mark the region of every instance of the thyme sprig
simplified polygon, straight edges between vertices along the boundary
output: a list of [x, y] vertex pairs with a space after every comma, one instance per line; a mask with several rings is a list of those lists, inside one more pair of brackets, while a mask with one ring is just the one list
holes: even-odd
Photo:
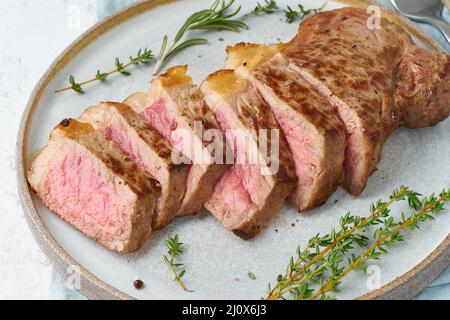
[[[237, 32], [248, 27], [241, 19], [232, 19], [236, 17], [241, 10], [241, 5], [235, 10], [231, 12], [231, 8], [236, 0], [214, 0], [213, 6], [208, 9], [196, 12], [188, 18], [169, 45], [169, 40], [167, 35], [163, 37], [161, 46], [154, 70], [154, 75], [158, 74], [166, 63], [175, 55], [185, 49], [194, 46], [207, 44], [208, 41], [204, 38], [189, 38], [184, 40], [188, 31], [195, 30], [225, 30]], [[85, 81], [76, 81], [75, 76], [69, 75], [69, 86], [54, 91], [57, 93], [72, 90], [79, 93], [84, 93], [84, 87], [91, 83], [99, 81], [103, 82], [113, 74], [118, 73], [124, 76], [129, 76], [131, 73], [127, 70], [131, 65], [149, 64], [153, 58], [152, 50], [144, 49], [140, 49], [135, 57], [130, 56], [130, 61], [124, 65], [117, 57], [115, 60], [115, 69], [109, 72], [102, 72], [98, 70], [94, 77]], [[280, 11], [279, 7], [275, 0], [264, 0], [263, 4], [258, 2], [253, 11], [244, 16], [268, 14]], [[300, 13], [288, 7], [285, 11], [287, 21], [291, 22], [298, 18], [304, 19], [308, 12], [318, 12], [324, 7], [317, 9], [304, 10], [303, 6], [299, 5]]]
[[287, 23], [291, 23], [297, 20], [297, 19], [302, 20], [303, 20], [308, 16], [311, 14], [316, 14], [318, 13], [326, 6], [327, 2], [323, 2], [325, 3], [319, 8], [311, 9], [305, 9], [303, 5], [299, 3], [298, 6], [299, 10], [298, 11], [294, 10], [289, 6], [284, 11]]
[[226, 30], [235, 32], [239, 32], [240, 29], [248, 29], [247, 25], [242, 20], [231, 19], [234, 17], [240, 12], [241, 6], [237, 7], [234, 11], [230, 11], [232, 5], [234, 4], [235, 0], [230, 0], [227, 2], [224, 0], [215, 0], [211, 8], [193, 13], [185, 22], [176, 35], [168, 47], [168, 35], [164, 36], [161, 47], [159, 56], [154, 69], [154, 75], [158, 74], [162, 68], [168, 61], [172, 57], [179, 52], [189, 47], [193, 46], [206, 44], [208, 41], [203, 38], [192, 38], [182, 41], [185, 37], [186, 33], [191, 30]]
[[394, 222], [394, 217], [389, 217], [384, 220], [384, 226], [380, 227], [376, 229], [373, 236], [374, 242], [369, 248], [365, 250], [358, 256], [352, 255], [348, 261], [349, 265], [338, 274], [333, 274], [328, 280], [324, 282], [318, 290], [308, 298], [312, 300], [319, 298], [323, 300], [334, 299], [334, 297], [326, 294], [329, 292], [337, 292], [342, 279], [353, 271], [359, 269], [367, 273], [367, 262], [371, 260], [379, 260], [381, 255], [388, 253], [386, 247], [405, 240], [401, 232], [406, 229], [414, 230], [419, 229], [419, 225], [429, 220], [434, 220], [434, 215], [444, 210], [444, 203], [450, 201], [450, 189], [443, 191], [437, 198], [433, 193], [431, 196], [423, 198], [417, 208], [421, 210], [412, 213], [407, 219], [403, 213], [400, 222]]
[[273, 13], [279, 10], [278, 4], [273, 0], [264, 0], [264, 3], [262, 4], [258, 2], [257, 5], [251, 13], [247, 15], [252, 15], [269, 14]]
[[144, 64], [149, 64], [153, 57], [152, 51], [146, 48], [144, 49], [139, 49], [135, 56], [130, 56], [127, 64], [123, 63], [117, 56], [115, 59], [115, 68], [108, 72], [102, 72], [98, 69], [95, 76], [88, 80], [80, 82], [76, 81], [74, 76], [72, 75], [69, 76], [69, 86], [57, 90], [54, 92], [58, 93], [66, 91], [71, 90], [75, 91], [79, 93], [84, 93], [83, 87], [88, 84], [98, 81], [105, 81], [110, 76], [114, 74], [119, 73], [125, 76], [131, 75], [131, 73], [127, 70], [130, 66]]
[[[426, 207], [427, 203], [418, 199], [419, 194], [404, 186], [393, 192], [387, 202], [379, 200], [371, 205], [371, 214], [367, 217], [354, 216], [349, 213], [340, 218], [340, 231], [333, 230], [330, 234], [321, 237], [317, 235], [311, 239], [304, 250], [297, 249], [297, 258], [291, 257], [285, 275], [277, 276], [277, 283], [273, 288], [269, 285], [267, 300], [282, 299], [289, 292], [294, 299], [308, 299], [314, 292], [310, 285], [323, 286], [329, 280], [326, 288], [336, 289], [340, 281], [335, 279], [346, 271], [341, 265], [347, 253], [353, 250], [355, 244], [362, 248], [368, 245], [369, 240], [363, 233], [367, 231], [367, 227], [382, 225], [386, 228], [395, 226], [389, 207], [395, 202], [406, 200], [411, 208], [415, 210]], [[436, 208], [439, 208], [440, 201], [436, 201]], [[382, 231], [378, 231], [378, 233], [382, 235]], [[331, 277], [327, 281], [327, 275]]]
[[[369, 217], [365, 218], [354, 216], [349, 213], [345, 214], [340, 220], [340, 230], [336, 232], [333, 228], [332, 232], [324, 236], [317, 235], [310, 240], [307, 246], [304, 250], [297, 249], [297, 259], [291, 257], [289, 265], [284, 276], [280, 275], [277, 278], [277, 284], [272, 290], [269, 286], [269, 292], [267, 299], [271, 300], [280, 298], [285, 294], [290, 291], [292, 282], [295, 282], [294, 287], [304, 282], [321, 276], [325, 268], [331, 263], [330, 267], [337, 263], [336, 258], [336, 252], [340, 250], [344, 253], [352, 248], [353, 243], [364, 245], [368, 239], [363, 235], [354, 233], [363, 229], [367, 226], [378, 222], [378, 216], [389, 214], [389, 207], [395, 202], [403, 200], [408, 193], [411, 198], [413, 195], [406, 186], [394, 191], [387, 202], [379, 201], [371, 205], [371, 213]], [[313, 272], [309, 269], [318, 262], [323, 266], [316, 268]], [[326, 254], [333, 259], [325, 260]]]
[[187, 289], [182, 281], [182, 279], [186, 273], [186, 269], [184, 268], [184, 264], [175, 262], [175, 258], [182, 254], [182, 245], [184, 244], [179, 241], [179, 236], [175, 235], [174, 237], [170, 237], [166, 240], [166, 244], [168, 251], [168, 256], [164, 254], [164, 261], [170, 269], [174, 277], [174, 281], [185, 291], [192, 292]]

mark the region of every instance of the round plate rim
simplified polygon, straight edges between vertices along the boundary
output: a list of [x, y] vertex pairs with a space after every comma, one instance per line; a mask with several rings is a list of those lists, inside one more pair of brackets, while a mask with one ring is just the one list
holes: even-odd
[[[83, 49], [98, 37], [118, 25], [142, 13], [161, 5], [180, 0], [143, 0], [126, 7], [110, 17], [96, 24], [76, 39], [56, 58], [36, 85], [30, 97], [21, 119], [17, 140], [16, 163], [19, 195], [21, 205], [23, 209], [27, 223], [38, 245], [64, 279], [69, 278], [68, 267], [74, 266], [80, 270], [81, 280], [80, 292], [89, 299], [112, 299], [131, 300], [136, 299], [127, 294], [102, 281], [82, 266], [63, 249], [48, 230], [38, 213], [33, 202], [30, 189], [26, 179], [25, 154], [28, 125], [32, 118], [34, 110], [40, 99], [53, 77], [57, 73], [74, 57]], [[413, 268], [399, 277], [379, 288], [357, 298], [358, 299], [409, 299], [413, 297], [423, 289], [431, 282], [449, 265], [450, 257], [450, 233], [439, 246]], [[396, 20], [422, 40], [435, 49], [446, 52], [439, 44], [407, 19], [383, 7], [383, 13]], [[372, 1], [356, 0], [336, 0], [340, 2], [360, 6], [376, 4]]]

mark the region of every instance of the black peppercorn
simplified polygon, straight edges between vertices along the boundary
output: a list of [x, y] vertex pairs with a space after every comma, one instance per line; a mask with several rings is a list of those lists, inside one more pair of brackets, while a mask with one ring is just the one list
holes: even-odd
[[66, 127], [68, 127], [70, 125], [70, 121], [69, 119], [65, 119], [61, 121], [61, 126]]
[[144, 285], [144, 282], [141, 280], [135, 280], [133, 283], [134, 287], [139, 290], [140, 289], [142, 289]]

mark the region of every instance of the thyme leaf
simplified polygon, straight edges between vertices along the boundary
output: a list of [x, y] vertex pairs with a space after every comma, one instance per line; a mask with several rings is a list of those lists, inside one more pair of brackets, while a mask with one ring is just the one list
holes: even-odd
[[311, 14], [316, 14], [319, 12], [326, 6], [327, 2], [323, 2], [325, 3], [319, 8], [313, 9], [305, 9], [303, 5], [299, 3], [298, 6], [299, 11], [293, 10], [289, 5], [284, 11], [285, 17], [287, 23], [291, 23], [297, 20], [297, 19], [302, 20], [303, 20], [308, 16]]
[[57, 90], [54, 92], [58, 93], [66, 91], [71, 90], [75, 91], [79, 93], [84, 93], [82, 88], [86, 85], [98, 81], [105, 82], [112, 74], [119, 73], [125, 76], [128, 76], [132, 74], [127, 70], [131, 65], [149, 64], [153, 57], [152, 51], [146, 48], [144, 49], [138, 49], [136, 56], [130, 56], [128, 64], [122, 63], [118, 57], [116, 57], [114, 62], [115, 68], [108, 72], [102, 72], [99, 70], [97, 70], [96, 76], [91, 79], [81, 82], [76, 82], [74, 77], [72, 74], [69, 78], [69, 86]]
[[[450, 190], [445, 190], [438, 196], [432, 195], [421, 198], [420, 194], [402, 186], [391, 194], [388, 201], [379, 200], [373, 203], [370, 208], [370, 215], [366, 217], [358, 216], [347, 213], [341, 217], [339, 230], [334, 229], [328, 234], [323, 236], [317, 235], [310, 239], [305, 249], [297, 248], [297, 258], [291, 257], [284, 275], [277, 275], [275, 286], [269, 285], [267, 300], [285, 299], [285, 295], [289, 294], [295, 299], [321, 299], [326, 300], [335, 298], [330, 293], [338, 292], [340, 284], [345, 277], [354, 270], [367, 270], [367, 261], [380, 259], [382, 255], [388, 252], [387, 248], [395, 243], [403, 241], [404, 237], [401, 232], [407, 229], [413, 230], [418, 228], [420, 224], [433, 219], [434, 215], [444, 210], [444, 203], [450, 201]], [[391, 213], [391, 204], [402, 201], [407, 202], [412, 213], [407, 217], [404, 213], [400, 214], [401, 218], [396, 220]], [[370, 239], [366, 234], [370, 227], [374, 227], [375, 231]], [[363, 248], [358, 253], [356, 247]], [[348, 255], [349, 257], [345, 266], [345, 259]]]
[[[241, 10], [241, 5], [233, 10], [231, 9], [236, 0], [214, 0], [213, 4], [209, 9], [201, 10], [192, 14], [184, 23], [170, 43], [167, 35], [164, 36], [154, 69], [154, 75], [157, 75], [168, 61], [175, 55], [188, 48], [194, 46], [207, 44], [209, 42], [204, 38], [187, 38], [188, 31], [201, 30], [225, 30], [235, 32], [249, 28], [244, 21], [235, 18]], [[144, 64], [148, 64], [152, 61], [153, 57], [152, 51], [148, 49], [139, 49], [135, 56], [129, 56], [129, 63], [123, 63], [117, 57], [115, 60], [115, 69], [108, 72], [102, 72], [98, 70], [94, 77], [88, 80], [80, 82], [75, 81], [74, 76], [69, 76], [69, 86], [54, 91], [57, 93], [72, 90], [79, 93], [84, 93], [84, 87], [87, 85], [97, 81], [104, 82], [112, 75], [116, 73], [126, 76], [130, 76], [129, 66]], [[275, 0], [265, 0], [261, 4], [259, 1], [253, 11], [244, 16], [270, 14], [279, 11], [279, 7]], [[293, 10], [289, 7], [284, 11], [286, 16], [286, 21], [290, 23], [299, 18], [303, 19], [312, 12], [317, 12], [325, 6], [326, 2], [321, 8], [305, 10], [301, 4], [298, 5], [300, 11]]]
[[251, 14], [255, 15], [266, 14], [270, 14], [275, 12], [278, 11], [279, 8], [277, 4], [274, 0], [264, 0], [264, 3], [262, 4], [261, 5], [258, 1], [257, 5]]
[[192, 292], [187, 289], [181, 279], [183, 278], [187, 270], [184, 268], [184, 264], [175, 261], [175, 259], [183, 253], [182, 248], [183, 243], [179, 242], [179, 236], [175, 235], [174, 237], [170, 237], [166, 240], [166, 244], [168, 251], [168, 255], [164, 255], [163, 259], [166, 264], [170, 269], [174, 277], [174, 281], [185, 291]]

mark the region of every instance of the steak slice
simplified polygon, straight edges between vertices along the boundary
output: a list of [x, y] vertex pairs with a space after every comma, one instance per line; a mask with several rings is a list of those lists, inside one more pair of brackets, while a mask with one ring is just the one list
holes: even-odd
[[228, 168], [220, 154], [216, 154], [216, 150], [224, 151], [225, 145], [221, 140], [211, 141], [203, 141], [203, 132], [219, 130], [217, 122], [208, 106], [204, 102], [203, 97], [198, 86], [193, 85], [191, 77], [187, 75], [187, 66], [178, 66], [170, 69], [164, 74], [152, 81], [150, 91], [146, 94], [138, 93], [125, 100], [132, 108], [144, 118], [147, 123], [161, 133], [165, 138], [169, 140], [174, 148], [190, 160], [192, 166], [187, 179], [185, 196], [180, 209], [180, 215], [196, 214], [211, 196], [214, 186]]
[[282, 52], [291, 63], [290, 67], [300, 73], [303, 78], [316, 88], [338, 111], [346, 127], [347, 141], [345, 168], [346, 175], [345, 186], [351, 194], [358, 195], [363, 191], [369, 176], [376, 168], [381, 156], [384, 143], [399, 125], [401, 118], [394, 101], [395, 77], [397, 66], [406, 48], [412, 44], [411, 38], [399, 27], [382, 18], [380, 29], [369, 29], [366, 24], [371, 15], [362, 9], [350, 7], [336, 10], [324, 12], [310, 18], [300, 25], [298, 34]]
[[186, 165], [175, 165], [172, 160], [172, 148], [168, 140], [161, 135], [154, 129], [149, 127], [140, 116], [131, 109], [128, 105], [119, 103], [107, 102], [94, 107], [89, 108], [80, 116], [80, 121], [89, 123], [96, 129], [102, 132], [107, 139], [115, 142], [121, 150], [160, 183], [162, 190], [161, 196], [158, 200], [156, 212], [154, 216], [152, 225], [153, 229], [161, 229], [171, 222], [176, 216], [184, 196], [186, 180], [190, 167]]
[[296, 184], [296, 177], [292, 157], [285, 139], [280, 130], [278, 125], [269, 108], [257, 91], [245, 80], [237, 78], [233, 70], [221, 70], [209, 76], [201, 86], [207, 104], [211, 107], [232, 151], [234, 156], [234, 165], [222, 178], [216, 186], [211, 197], [206, 203], [205, 207], [227, 228], [243, 239], [248, 239], [259, 234], [272, 216], [280, 211], [286, 198], [292, 193]]
[[65, 119], [52, 133], [49, 142], [42, 150], [34, 161], [28, 173], [28, 181], [46, 207], [67, 222], [86, 235], [97, 241], [109, 249], [124, 253], [132, 252], [138, 249], [151, 233], [151, 224], [157, 200], [161, 192], [159, 184], [133, 162], [127, 160], [127, 156], [113, 143], [107, 140], [90, 125], [73, 120]]
[[291, 203], [299, 212], [314, 208], [323, 204], [336, 189], [343, 179], [345, 151], [345, 128], [335, 109], [296, 72], [289, 68], [289, 62], [280, 54], [276, 54], [278, 45], [270, 47], [247, 44], [240, 44], [236, 47], [228, 49], [229, 58], [226, 63], [227, 67], [235, 68], [239, 74], [248, 79], [257, 87], [274, 114], [288, 141], [293, 157], [298, 178], [297, 188], [290, 198]]

